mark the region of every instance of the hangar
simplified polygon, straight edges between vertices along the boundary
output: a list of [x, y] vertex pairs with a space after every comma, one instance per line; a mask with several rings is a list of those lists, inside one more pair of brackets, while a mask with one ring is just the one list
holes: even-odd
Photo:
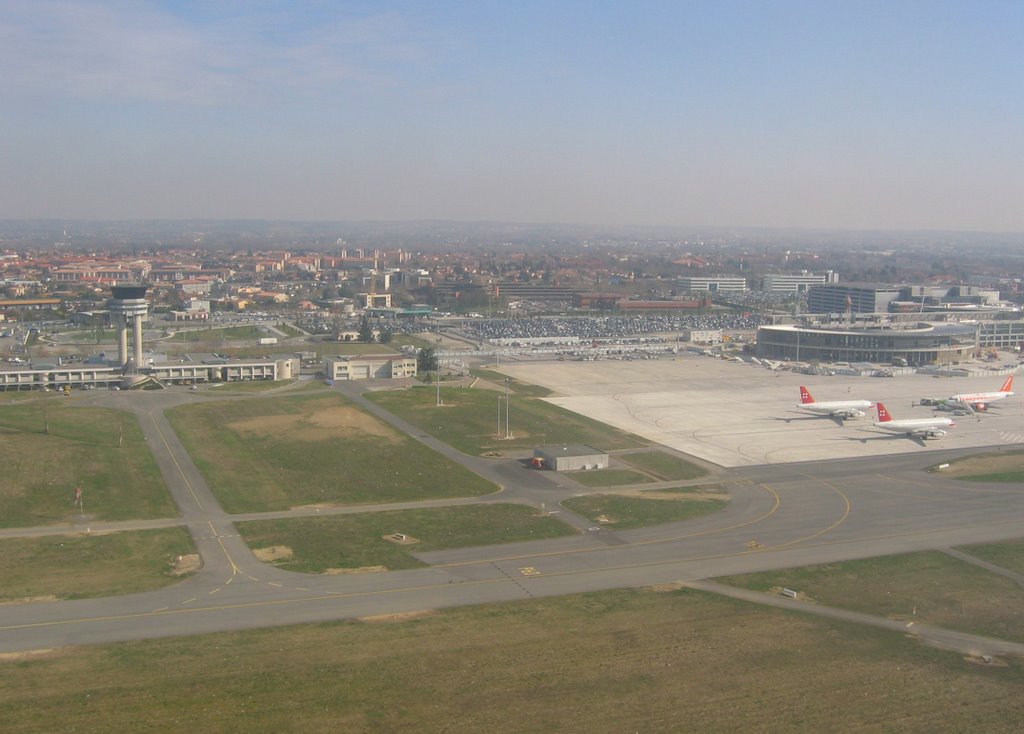
[[607, 468], [609, 463], [609, 455], [587, 445], [561, 445], [535, 448], [533, 453], [535, 465], [551, 469], [555, 471], [565, 471]]

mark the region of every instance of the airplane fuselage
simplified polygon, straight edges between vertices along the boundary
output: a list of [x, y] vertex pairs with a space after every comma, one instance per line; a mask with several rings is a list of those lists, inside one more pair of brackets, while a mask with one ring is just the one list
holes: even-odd
[[798, 408], [813, 414], [846, 417], [863, 417], [865, 411], [874, 406], [872, 402], [864, 400], [857, 400], [853, 401], [838, 401], [803, 403], [796, 404]]
[[959, 394], [950, 397], [949, 401], [964, 403], [969, 405], [986, 404], [1005, 399], [1014, 394], [1009, 392], [990, 392], [986, 393]]

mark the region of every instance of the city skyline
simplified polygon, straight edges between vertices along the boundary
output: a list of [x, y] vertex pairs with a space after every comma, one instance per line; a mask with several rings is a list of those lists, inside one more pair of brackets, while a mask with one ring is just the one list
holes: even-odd
[[538, 3], [20, 2], [0, 1], [0, 87], [9, 103], [2, 120], [0, 219], [194, 219], [522, 221], [633, 225], [1024, 231], [1015, 195], [1024, 188], [1021, 142], [1014, 133], [1022, 102], [1011, 93], [1023, 53], [1014, 37], [1024, 12], [1016, 3], [862, 3], [848, 7], [799, 2], [589, 4], [584, 2]]

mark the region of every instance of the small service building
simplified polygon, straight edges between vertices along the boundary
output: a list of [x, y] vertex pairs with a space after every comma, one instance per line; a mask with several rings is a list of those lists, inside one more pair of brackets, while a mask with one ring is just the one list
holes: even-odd
[[535, 466], [546, 468], [556, 471], [564, 471], [598, 469], [603, 469], [609, 466], [609, 455], [586, 445], [560, 445], [536, 448], [533, 453]]

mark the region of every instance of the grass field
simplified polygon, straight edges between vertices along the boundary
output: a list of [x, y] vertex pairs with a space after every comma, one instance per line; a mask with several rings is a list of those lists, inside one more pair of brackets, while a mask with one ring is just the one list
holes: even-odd
[[[550, 443], [567, 444], [585, 444], [604, 450], [646, 446], [640, 438], [536, 399], [512, 397], [508, 424], [514, 439], [496, 438], [498, 429], [504, 437], [505, 417], [502, 392], [484, 389], [441, 388], [442, 407], [436, 407], [435, 387], [424, 387], [399, 391], [383, 391], [368, 393], [366, 397], [432, 435], [465, 453], [477, 455], [492, 452], [519, 451]], [[497, 414], [501, 405], [501, 419]]]
[[244, 326], [219, 327], [200, 329], [193, 329], [177, 331], [169, 341], [194, 343], [205, 342], [212, 342], [230, 339], [253, 339], [265, 336], [268, 332], [262, 327], [248, 325]]
[[179, 556], [186, 556], [195, 552], [188, 532], [181, 527], [140, 531], [130, 531], [99, 535], [81, 534], [0, 540], [0, 603], [14, 600], [46, 598], [67, 599], [111, 596], [153, 590], [179, 581], [182, 577], [170, 575], [172, 561]]
[[275, 323], [275, 328], [290, 337], [304, 336], [304, 332], [291, 324], [284, 322]]
[[971, 456], [956, 460], [950, 463], [949, 467], [941, 471], [943, 475], [967, 481], [988, 482], [1024, 482], [1024, 451], [1013, 451]]
[[[86, 514], [97, 520], [141, 519], [174, 516], [177, 512], [134, 416], [128, 413], [100, 408], [74, 407], [73, 401], [62, 397], [0, 406], [0, 525], [7, 527], [45, 525], [63, 522], [81, 513], [73, 504], [75, 488], [81, 485]], [[119, 447], [119, 425], [123, 430], [123, 445]]]
[[599, 470], [576, 471], [565, 474], [574, 480], [588, 487], [607, 487], [625, 485], [649, 483], [655, 480], [644, 474], [624, 469], [601, 469]]
[[1009, 570], [1024, 574], [1024, 540], [965, 547], [960, 550]]
[[617, 456], [616, 458], [653, 475], [663, 481], [678, 481], [694, 479], [704, 476], [708, 473], [705, 469], [693, 463], [676, 456], [657, 451], [630, 453]]
[[695, 498], [675, 499], [645, 498], [642, 493], [636, 497], [610, 494], [596, 494], [570, 498], [560, 503], [566, 508], [600, 525], [616, 530], [622, 530], [690, 519], [715, 512], [727, 506], [725, 500], [714, 498], [699, 499]]
[[564, 732], [643, 732], [647, 734], [762, 732], [983, 732], [990, 734], [1017, 732], [1024, 713], [1024, 668], [972, 666], [957, 655], [929, 649], [904, 636], [743, 603], [691, 591], [627, 590], [445, 610], [416, 616], [333, 623], [67, 649], [0, 661], [0, 729], [9, 734], [33, 732], [365, 732], [408, 731], [458, 734]]
[[96, 344], [116, 342], [117, 336], [117, 330], [99, 329], [84, 329], [77, 331], [63, 333], [60, 337], [60, 343]]
[[[1012, 580], [966, 563], [940, 552], [923, 552], [731, 577], [717, 580], [743, 587], [764, 591], [774, 588], [788, 588], [806, 595], [818, 603], [886, 617], [910, 620], [963, 631], [1024, 642], [1024, 590]], [[1019, 562], [1022, 546], [1014, 551]]]
[[355, 406], [335, 391], [324, 395], [320, 391], [258, 400], [225, 400], [177, 407], [166, 414], [226, 511], [247, 512], [280, 509], [318, 503], [364, 504], [479, 495], [497, 490], [495, 486], [395, 430]]
[[[510, 391], [518, 396], [525, 397], [547, 397], [553, 394], [551, 390], [541, 386], [523, 382], [515, 378], [508, 378]], [[470, 369], [470, 375], [483, 379], [496, 385], [503, 386], [507, 376], [499, 372], [486, 369]]]
[[328, 341], [318, 341], [309, 347], [309, 351], [316, 351], [320, 356], [335, 355], [354, 355], [399, 353], [400, 343], [394, 341], [389, 344]]
[[[425, 565], [410, 555], [417, 552], [558, 537], [573, 535], [576, 531], [551, 516], [542, 516], [532, 508], [520, 505], [500, 504], [476, 506], [462, 506], [282, 520], [240, 522], [235, 525], [244, 539], [253, 549], [288, 548], [282, 559], [280, 550], [271, 555], [280, 557], [274, 564], [288, 570], [322, 574], [329, 569], [351, 569], [381, 567], [392, 570], [420, 567]], [[399, 532], [419, 542], [398, 545], [381, 537]]]

